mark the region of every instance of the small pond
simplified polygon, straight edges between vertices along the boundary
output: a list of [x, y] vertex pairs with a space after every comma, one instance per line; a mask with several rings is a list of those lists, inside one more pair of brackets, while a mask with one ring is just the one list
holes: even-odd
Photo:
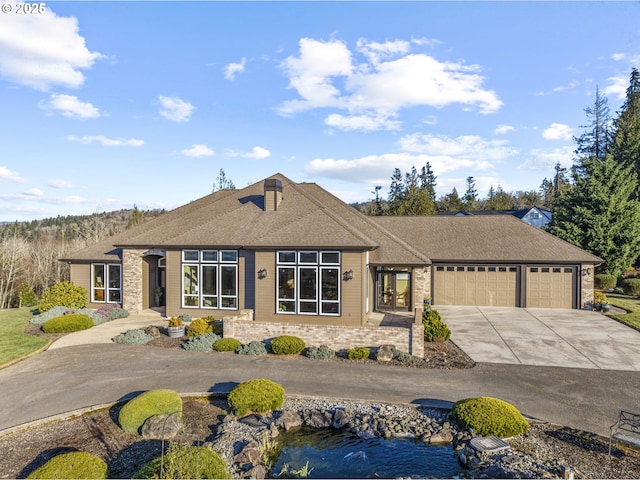
[[319, 429], [321, 430], [301, 430], [294, 432], [287, 432], [278, 437], [282, 448], [278, 457], [271, 470], [272, 479], [284, 471], [289, 473], [285, 476], [306, 475], [299, 471], [308, 463], [308, 478], [380, 478], [419, 477], [452, 478], [462, 471], [452, 446], [432, 446], [420, 441], [393, 439], [387, 440], [380, 438], [363, 438], [345, 430]]

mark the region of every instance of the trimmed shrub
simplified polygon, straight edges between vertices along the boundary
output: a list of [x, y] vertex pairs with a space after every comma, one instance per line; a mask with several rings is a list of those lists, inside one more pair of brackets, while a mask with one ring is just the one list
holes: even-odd
[[595, 290], [594, 295], [594, 304], [603, 304], [607, 302], [607, 298], [605, 294], [601, 292]]
[[617, 284], [617, 278], [615, 275], [603, 274], [596, 274], [594, 277], [594, 288], [602, 290], [607, 290], [615, 288]]
[[623, 290], [626, 295], [635, 296], [640, 296], [640, 278], [628, 278], [621, 281], [620, 286]]
[[69, 333], [89, 329], [95, 325], [89, 316], [82, 314], [71, 314], [57, 317], [47, 321], [42, 326], [42, 330], [46, 333]]
[[270, 344], [272, 352], [275, 354], [290, 355], [298, 355], [303, 351], [305, 347], [305, 342], [301, 338], [294, 336], [283, 335], [273, 339]]
[[58, 317], [64, 315], [69, 309], [65, 307], [60, 306], [56, 306], [45, 312], [39, 313], [38, 315], [34, 315], [30, 320], [30, 324], [43, 324], [50, 319]]
[[205, 320], [212, 326], [213, 332], [217, 335], [222, 336], [223, 334], [223, 324], [222, 320], [216, 320], [214, 316], [210, 315], [211, 316], [201, 317]]
[[172, 390], [161, 389], [147, 391], [130, 400], [124, 405], [120, 411], [118, 420], [122, 429], [131, 433], [137, 433], [148, 418], [158, 415], [168, 415], [173, 414], [182, 415], [182, 401], [178, 393]]
[[439, 313], [435, 310], [431, 310], [423, 312], [422, 321], [423, 322], [425, 339], [430, 342], [435, 341], [448, 341], [451, 335], [451, 332], [447, 325], [442, 321]]
[[172, 443], [164, 457], [159, 457], [145, 464], [134, 478], [139, 478], [196, 479], [226, 479], [231, 478], [224, 460], [218, 453], [206, 447], [200, 446], [182, 446]]
[[370, 354], [370, 349], [366, 347], [358, 347], [349, 349], [347, 353], [348, 359], [353, 360], [360, 360], [369, 358]]
[[181, 320], [186, 323], [192, 321], [192, 316], [188, 314], [182, 314], [184, 315], [179, 315], [178, 318], [183, 319]]
[[104, 460], [94, 455], [87, 452], [70, 452], [55, 456], [45, 463], [45, 464], [28, 475], [27, 479], [107, 479], [107, 465]]
[[452, 408], [452, 416], [457, 423], [464, 428], [468, 429], [472, 429], [475, 434], [486, 436], [510, 437], [522, 434], [528, 430], [529, 424], [519, 411], [512, 405], [499, 399], [490, 397], [478, 397], [457, 401]]
[[181, 346], [186, 350], [193, 351], [213, 351], [213, 344], [221, 338], [213, 333], [206, 333], [208, 334], [201, 335], [194, 337], [190, 338], [183, 342]]
[[325, 345], [321, 345], [320, 347], [308, 347], [305, 354], [308, 358], [320, 360], [326, 360], [334, 358], [336, 354], [336, 352]]
[[231, 352], [242, 346], [241, 342], [234, 338], [229, 337], [227, 338], [223, 338], [219, 339], [213, 343], [213, 350], [220, 352]]
[[25, 307], [30, 307], [38, 305], [38, 298], [32, 287], [24, 283], [19, 289], [20, 306]]
[[270, 380], [264, 379], [255, 379], [240, 384], [233, 389], [229, 394], [227, 399], [229, 406], [233, 408], [237, 416], [243, 416], [250, 412], [262, 414], [267, 413], [280, 408], [284, 401], [284, 396], [285, 392], [282, 386]]
[[246, 345], [242, 345], [235, 350], [236, 353], [242, 355], [264, 355], [268, 354], [266, 346], [263, 342], [253, 341]]
[[71, 308], [83, 308], [87, 306], [87, 292], [85, 288], [67, 281], [54, 284], [44, 292], [38, 308], [40, 312], [44, 312], [56, 306], [61, 306]]
[[119, 344], [128, 344], [135, 345], [144, 344], [148, 343], [154, 339], [154, 337], [139, 329], [131, 329], [112, 338], [112, 341]]
[[186, 329], [186, 333], [188, 337], [195, 337], [209, 333], [214, 332], [212, 327], [205, 319], [199, 318], [194, 320], [190, 323]]
[[109, 321], [118, 319], [122, 318], [126, 318], [130, 315], [129, 314], [128, 310], [121, 308], [117, 307], [109, 310], [107, 314], [107, 318]]
[[406, 352], [398, 350], [396, 350], [393, 355], [393, 359], [399, 361], [403, 363], [410, 364], [419, 362], [421, 359]]

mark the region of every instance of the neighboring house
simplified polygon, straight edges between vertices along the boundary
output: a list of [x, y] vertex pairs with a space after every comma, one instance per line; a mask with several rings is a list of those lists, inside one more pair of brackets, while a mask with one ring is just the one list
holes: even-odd
[[160, 301], [168, 316], [181, 315], [249, 318], [262, 323], [362, 327], [374, 312], [411, 311], [419, 322], [424, 297], [431, 297], [434, 304], [485, 305], [528, 307], [590, 308], [592, 302], [594, 266], [603, 260], [510, 216], [367, 217], [314, 183], [296, 183], [279, 174], [240, 190], [220, 190], [62, 259], [70, 263], [71, 281], [88, 289], [90, 307], [96, 308], [108, 303], [119, 303], [134, 313], [156, 306], [154, 291], [159, 286], [163, 292]]
[[530, 225], [541, 228], [546, 227], [551, 222], [552, 216], [552, 211], [535, 206], [533, 207], [515, 210], [490, 210], [468, 211], [460, 211], [455, 213], [451, 212], [440, 212], [439, 215], [448, 216], [469, 216], [474, 215], [478, 216], [493, 215], [510, 215], [520, 219], [521, 220]]

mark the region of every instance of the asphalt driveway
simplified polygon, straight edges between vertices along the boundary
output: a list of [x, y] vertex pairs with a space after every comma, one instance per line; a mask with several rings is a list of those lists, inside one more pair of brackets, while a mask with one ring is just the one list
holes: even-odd
[[640, 371], [640, 333], [597, 312], [578, 310], [530, 308], [455, 306], [434, 306], [452, 331], [451, 339], [476, 362], [614, 370]]

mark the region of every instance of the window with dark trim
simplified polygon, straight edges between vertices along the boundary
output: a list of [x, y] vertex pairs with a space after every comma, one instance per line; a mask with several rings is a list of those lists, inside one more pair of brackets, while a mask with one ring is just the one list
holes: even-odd
[[286, 314], [321, 315], [329, 315], [336, 316], [340, 315], [340, 251], [291, 251], [280, 251], [276, 252], [277, 268], [277, 280], [276, 289], [277, 313]]

